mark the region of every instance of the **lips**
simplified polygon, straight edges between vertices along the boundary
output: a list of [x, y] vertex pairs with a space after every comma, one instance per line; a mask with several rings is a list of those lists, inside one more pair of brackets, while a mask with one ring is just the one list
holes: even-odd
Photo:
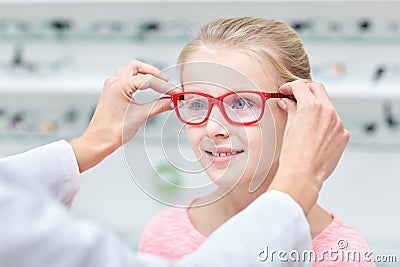
[[205, 149], [205, 151], [206, 153], [214, 157], [228, 157], [240, 154], [244, 152], [244, 150], [238, 149], [234, 149], [227, 147], [217, 147], [219, 148], [215, 148]]
[[205, 152], [215, 157], [223, 157], [235, 155], [239, 154], [244, 152], [244, 150], [239, 150], [239, 151], [223, 152], [217, 152], [207, 151]]

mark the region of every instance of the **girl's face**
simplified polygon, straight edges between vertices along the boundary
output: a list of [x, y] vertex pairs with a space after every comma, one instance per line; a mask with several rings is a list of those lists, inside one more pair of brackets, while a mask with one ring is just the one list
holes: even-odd
[[[283, 133], [286, 121], [286, 114], [277, 106], [277, 99], [268, 99], [266, 103], [265, 110], [262, 119], [257, 123], [247, 126], [235, 125], [228, 122], [222, 114], [218, 106], [214, 105], [208, 121], [201, 125], [195, 126], [186, 125], [188, 139], [197, 158], [211, 180], [220, 187], [231, 188], [237, 184], [249, 184], [249, 191], [254, 191], [267, 178], [268, 174], [272, 177], [275, 173], [279, 157]], [[209, 83], [184, 85], [184, 91], [193, 91], [205, 93], [214, 97], [218, 97], [233, 90], [258, 90], [272, 92], [278, 92], [274, 68], [270, 65], [262, 65], [257, 61], [246, 54], [235, 50], [225, 49], [214, 51], [200, 51], [192, 55], [189, 62], [210, 62], [224, 65], [229, 69], [235, 70], [253, 84], [251, 89], [247, 87], [232, 74], [218, 73], [211, 73], [211, 76], [227, 76], [225, 87]]]

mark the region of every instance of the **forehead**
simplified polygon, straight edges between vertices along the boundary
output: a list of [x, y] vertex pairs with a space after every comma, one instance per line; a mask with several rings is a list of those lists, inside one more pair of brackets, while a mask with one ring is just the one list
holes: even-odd
[[239, 50], [229, 49], [222, 49], [218, 50], [201, 50], [193, 54], [185, 64], [183, 64], [180, 71], [181, 81], [184, 87], [185, 91], [191, 90], [198, 91], [206, 91], [210, 92], [215, 91], [248, 90], [277, 91], [275, 80], [275, 72], [271, 64], [268, 63], [261, 65], [260, 62]]

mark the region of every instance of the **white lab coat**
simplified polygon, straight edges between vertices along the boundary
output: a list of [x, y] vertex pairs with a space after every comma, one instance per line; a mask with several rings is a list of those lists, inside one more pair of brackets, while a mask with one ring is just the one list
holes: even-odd
[[286, 194], [274, 190], [261, 196], [247, 208], [215, 231], [197, 252], [179, 261], [173, 262], [147, 255], [138, 255], [111, 233], [90, 222], [71, 216], [65, 204], [69, 205], [79, 188], [79, 172], [75, 156], [69, 142], [59, 141], [21, 154], [0, 160], [0, 267], [98, 267], [169, 266], [205, 266], [209, 267], [230, 266], [309, 266], [304, 262], [283, 262], [276, 257], [261, 261], [260, 256], [265, 259], [266, 254], [260, 252], [268, 246], [268, 252], [283, 250], [289, 253], [294, 250], [301, 251], [312, 248], [309, 226], [302, 210], [298, 204]]

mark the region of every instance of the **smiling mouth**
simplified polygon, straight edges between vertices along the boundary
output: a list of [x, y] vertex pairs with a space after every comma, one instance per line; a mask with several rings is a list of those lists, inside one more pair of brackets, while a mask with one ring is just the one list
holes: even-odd
[[204, 151], [210, 155], [214, 156], [215, 157], [223, 157], [235, 155], [239, 154], [244, 152], [244, 150], [239, 150], [241, 151], [224, 152], [220, 153], [208, 151]]

